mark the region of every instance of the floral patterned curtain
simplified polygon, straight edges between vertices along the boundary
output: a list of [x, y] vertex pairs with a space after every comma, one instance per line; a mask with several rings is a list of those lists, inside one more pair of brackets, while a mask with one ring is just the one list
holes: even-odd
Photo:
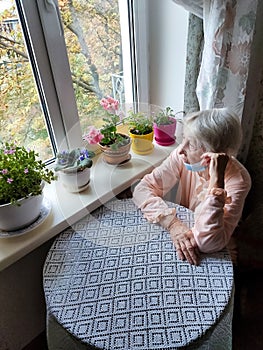
[[254, 28], [256, 16], [257, 0], [209, 0], [205, 1], [199, 0], [174, 0], [174, 2], [183, 6], [188, 10], [202, 17], [204, 30], [204, 44], [201, 65], [198, 78], [196, 91], [201, 109], [225, 106], [232, 107], [238, 113], [242, 112], [242, 107], [244, 100], [249, 63], [251, 45], [253, 38]]
[[197, 82], [201, 64], [203, 45], [203, 20], [190, 12], [188, 23], [188, 29], [187, 48], [186, 63], [184, 95], [184, 111], [187, 113], [197, 111], [200, 109], [199, 104], [196, 93]]
[[[230, 107], [242, 118], [246, 92], [252, 44], [256, 19], [258, 0], [183, 0], [172, 0], [176, 3], [182, 6], [187, 10], [194, 14], [189, 17], [188, 51], [187, 59], [189, 64], [187, 68], [185, 96], [185, 111], [196, 109], [197, 105], [193, 97], [193, 91], [195, 71], [198, 68], [198, 76], [195, 90], [200, 109], [206, 109], [216, 107]], [[200, 29], [200, 20], [198, 17], [202, 18], [204, 38], [203, 42], [202, 57], [200, 61], [200, 66], [197, 58], [194, 64], [193, 53], [197, 54], [197, 48], [201, 41], [200, 32], [198, 38], [198, 32]], [[198, 44], [197, 39], [200, 39]]]
[[203, 0], [172, 0], [179, 5], [183, 6], [186, 10], [201, 18], [203, 18]]

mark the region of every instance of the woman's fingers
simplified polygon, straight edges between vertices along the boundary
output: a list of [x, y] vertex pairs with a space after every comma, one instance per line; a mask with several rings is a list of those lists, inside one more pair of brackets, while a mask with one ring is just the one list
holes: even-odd
[[198, 257], [195, 249], [188, 238], [183, 241], [181, 240], [177, 240], [174, 242], [177, 253], [180, 260], [187, 260], [190, 264], [194, 265], [198, 265]]
[[201, 165], [206, 166], [208, 166], [210, 163], [211, 158], [211, 154], [207, 152], [203, 154], [202, 153], [201, 160]]
[[181, 242], [179, 240], [175, 239], [173, 239], [173, 242], [175, 246], [177, 254], [178, 254], [178, 258], [181, 260], [184, 260], [184, 255], [182, 251], [181, 244]]
[[218, 164], [218, 162], [226, 165], [229, 159], [229, 156], [225, 153], [220, 153], [206, 152], [201, 155], [201, 164], [204, 165], [209, 165], [211, 161], [212, 160], [216, 161]]
[[188, 239], [184, 241], [185, 249], [184, 248], [183, 252], [188, 262], [191, 264], [197, 265], [198, 264], [197, 257], [195, 252], [195, 248], [192, 245], [189, 239]]
[[186, 260], [191, 264], [198, 265], [199, 261], [199, 253], [197, 245], [192, 232], [190, 229], [189, 231], [185, 232], [178, 233], [178, 231], [176, 232], [170, 232], [172, 240], [175, 246], [179, 260]]

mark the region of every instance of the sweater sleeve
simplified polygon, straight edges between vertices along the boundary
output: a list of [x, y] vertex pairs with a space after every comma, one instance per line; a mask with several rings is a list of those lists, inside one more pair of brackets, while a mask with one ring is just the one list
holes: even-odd
[[242, 169], [235, 173], [236, 169], [232, 169], [232, 173], [227, 173], [225, 180], [225, 190], [220, 188], [212, 188], [209, 192], [204, 200], [195, 211], [195, 223], [192, 230], [196, 241], [200, 251], [208, 253], [218, 251], [224, 248], [228, 243], [234, 230], [238, 223], [241, 217], [245, 199], [250, 189], [251, 185], [250, 177], [246, 170], [241, 168]]
[[142, 211], [145, 218], [149, 221], [154, 223], [158, 223], [165, 228], [169, 227], [171, 222], [174, 220], [176, 209], [168, 207], [163, 198], [175, 185], [178, 182], [180, 170], [180, 160], [175, 149], [170, 155], [160, 166], [154, 169], [151, 173], [146, 175], [135, 188], [133, 194], [133, 201]]

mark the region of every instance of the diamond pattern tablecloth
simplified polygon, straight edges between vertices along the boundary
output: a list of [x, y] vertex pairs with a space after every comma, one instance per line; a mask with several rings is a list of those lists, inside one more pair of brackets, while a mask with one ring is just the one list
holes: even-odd
[[[115, 199], [101, 207], [61, 233], [54, 242], [47, 257], [44, 268], [44, 289], [46, 298], [48, 315], [72, 336], [81, 342], [80, 347], [84, 344], [92, 345], [100, 349], [145, 349], [175, 349], [189, 345], [194, 346], [203, 339], [204, 343], [212, 333], [219, 339], [218, 330], [219, 320], [227, 318], [227, 324], [222, 324], [225, 339], [231, 337], [231, 311], [229, 307], [233, 288], [233, 271], [230, 256], [226, 250], [215, 254], [203, 255], [199, 267], [178, 260], [169, 233], [156, 224], [152, 224], [146, 221], [130, 199], [122, 200]], [[194, 219], [192, 212], [183, 207], [169, 203], [177, 208], [177, 216], [191, 228]]]

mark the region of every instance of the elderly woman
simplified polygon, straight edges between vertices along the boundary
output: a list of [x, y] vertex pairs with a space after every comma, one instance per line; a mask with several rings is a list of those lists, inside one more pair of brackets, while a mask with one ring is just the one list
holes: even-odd
[[[199, 252], [213, 252], [221, 250], [228, 244], [232, 234], [241, 217], [245, 199], [251, 187], [251, 182], [249, 174], [242, 164], [234, 156], [238, 150], [242, 135], [240, 122], [237, 116], [226, 109], [227, 108], [207, 110], [190, 114], [184, 118], [184, 137], [182, 142], [159, 167], [155, 168], [151, 173], [146, 175], [134, 189], [133, 198], [134, 202], [142, 211], [148, 221], [159, 224], [170, 232], [171, 238], [174, 243], [179, 258], [193, 264], [198, 264]], [[195, 225], [189, 230], [175, 215], [175, 208], [169, 208], [162, 198], [177, 184], [177, 190], [175, 202], [192, 210], [195, 214]]]

